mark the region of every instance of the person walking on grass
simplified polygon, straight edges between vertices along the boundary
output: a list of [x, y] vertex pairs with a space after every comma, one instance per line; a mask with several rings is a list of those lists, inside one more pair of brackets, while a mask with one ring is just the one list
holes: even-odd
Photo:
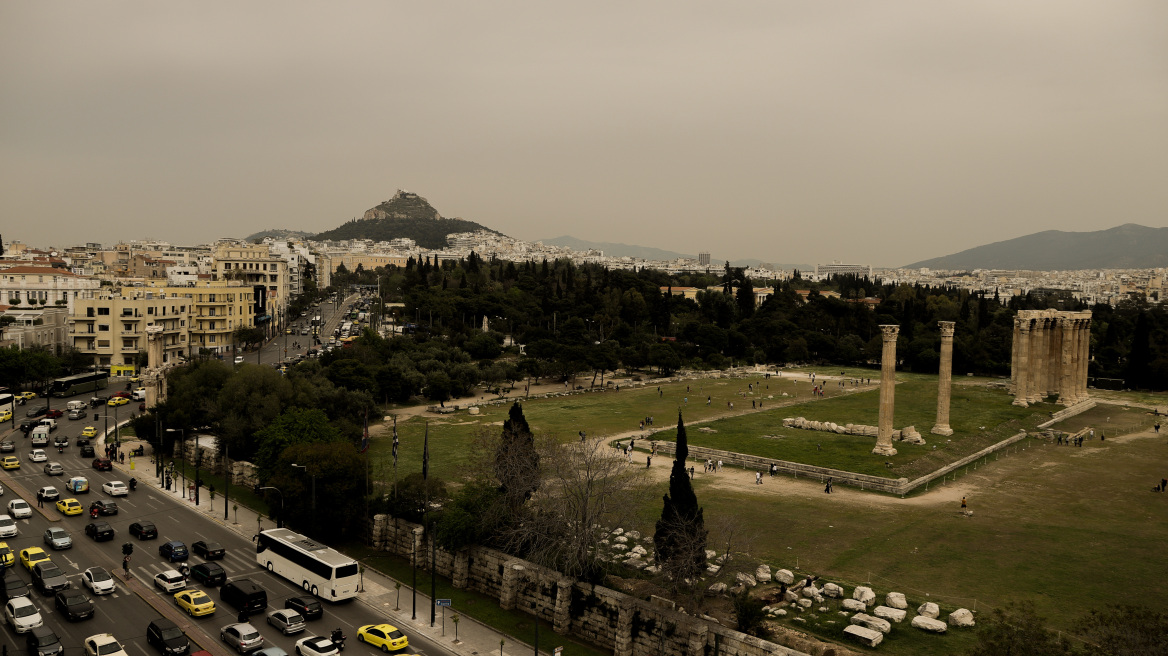
[[961, 502], [961, 509], [963, 512], [967, 511], [967, 501], [965, 496], [963, 496]]

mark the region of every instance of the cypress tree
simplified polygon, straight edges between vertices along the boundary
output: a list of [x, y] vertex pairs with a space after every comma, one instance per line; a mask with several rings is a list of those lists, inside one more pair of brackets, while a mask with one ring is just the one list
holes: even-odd
[[502, 438], [496, 450], [495, 473], [500, 483], [500, 490], [513, 512], [529, 499], [539, 487], [540, 481], [539, 455], [535, 448], [534, 436], [518, 402], [514, 402], [510, 409], [508, 419], [504, 421]]
[[678, 573], [682, 578], [699, 575], [706, 567], [706, 546], [707, 532], [704, 526], [703, 510], [698, 504], [686, 466], [688, 447], [686, 433], [682, 417], [679, 411], [675, 457], [669, 480], [669, 492], [663, 498], [663, 511], [656, 525], [654, 540], [657, 561], [664, 569]]

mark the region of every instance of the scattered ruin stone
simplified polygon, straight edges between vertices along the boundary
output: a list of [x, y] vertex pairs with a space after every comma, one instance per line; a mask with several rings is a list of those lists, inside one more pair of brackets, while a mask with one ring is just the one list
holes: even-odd
[[754, 577], [748, 574], [743, 572], [736, 573], [736, 580], [741, 584], [747, 587], [754, 587], [758, 584]]
[[615, 541], [619, 543], [624, 544], [628, 542], [628, 538], [622, 535], [615, 538]]
[[895, 609], [899, 609], [904, 610], [908, 608], [906, 599], [903, 593], [896, 592], [889, 592], [886, 596], [886, 600], [885, 605]]
[[707, 566], [707, 573], [712, 574], [716, 574], [720, 569], [721, 568], [717, 565], [712, 565], [712, 564]]
[[618, 527], [612, 531], [612, 534], [615, 535], [619, 536], [623, 534], [624, 533], [624, 529]]
[[817, 609], [821, 613], [825, 613], [829, 612], [829, 608], [825, 606], [822, 606]]
[[844, 591], [842, 587], [834, 583], [828, 583], [823, 586], [822, 591], [823, 595], [827, 597], [838, 599], [842, 597], [844, 593]]
[[614, 544], [616, 545], [612, 545], [612, 549], [618, 551], [623, 551], [621, 552], [628, 550], [628, 546], [624, 544]]
[[940, 613], [939, 607], [934, 602], [926, 602], [917, 609], [917, 615], [932, 619], [936, 619]]
[[853, 639], [868, 647], [875, 647], [882, 643], [884, 637], [882, 633], [860, 626], [854, 625], [850, 625], [844, 629], [844, 634]]
[[708, 592], [714, 594], [721, 594], [725, 593], [728, 587], [726, 583], [722, 582], [717, 582], [709, 586]]
[[891, 633], [891, 624], [886, 620], [862, 613], [857, 613], [851, 617], [850, 622], [854, 625], [861, 625], [867, 628], [878, 631], [884, 634]]
[[855, 588], [852, 597], [853, 599], [861, 602], [867, 605], [871, 603], [875, 600], [875, 595], [871, 588], [864, 586], [859, 586]]
[[756, 580], [760, 583], [770, 582], [772, 579], [772, 575], [770, 565], [762, 564], [756, 569], [755, 576]]
[[784, 609], [777, 609], [774, 613], [775, 615], [780, 617], [784, 617], [787, 615], [787, 611]]
[[798, 595], [792, 591], [788, 590], [784, 595], [784, 601], [791, 603], [796, 603], [799, 599]]
[[699, 617], [704, 620], [708, 622], [716, 623], [717, 624], [722, 624], [719, 620], [711, 616], [703, 614], [700, 614]]
[[811, 607], [814, 603], [809, 599], [799, 599], [797, 603], [801, 608], [807, 609]]
[[965, 608], [961, 608], [951, 613], [948, 617], [948, 625], [958, 627], [971, 627], [975, 625], [975, 621], [972, 612]]
[[945, 633], [947, 629], [946, 623], [922, 615], [918, 615], [911, 621], [911, 626], [928, 632], [937, 633]]
[[894, 622], [899, 623], [903, 621], [907, 615], [907, 611], [886, 606], [877, 606], [873, 611], [873, 615], [880, 618]]
[[841, 603], [841, 607], [848, 611], [857, 612], [863, 612], [867, 610], [867, 606], [862, 602], [852, 599], [844, 599]]
[[814, 598], [822, 596], [822, 592], [817, 588], [813, 585], [809, 585], [802, 588], [802, 595], [805, 597], [814, 599]]
[[786, 569], [780, 569], [773, 572], [773, 580], [785, 584], [790, 585], [794, 583], [794, 576], [792, 572]]
[[705, 553], [707, 560], [711, 560], [715, 558], [716, 554], [717, 553], [713, 550], [707, 549]]
[[633, 540], [637, 540], [641, 539], [641, 535], [638, 531], [630, 530], [624, 534], [626, 538]]

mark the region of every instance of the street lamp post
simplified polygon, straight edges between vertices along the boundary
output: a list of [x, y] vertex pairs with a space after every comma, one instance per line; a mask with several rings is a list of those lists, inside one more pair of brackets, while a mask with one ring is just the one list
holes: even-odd
[[197, 507], [200, 502], [200, 473], [199, 469], [201, 464], [202, 452], [199, 446], [199, 440], [196, 434], [195, 441], [196, 450], [195, 459], [194, 502]]
[[315, 512], [316, 508], [315, 503], [315, 480], [316, 476], [315, 473], [307, 472], [307, 466], [294, 463], [292, 463], [291, 467], [304, 470], [311, 478], [311, 523], [314, 529], [315, 527]]
[[274, 490], [279, 495], [280, 503], [280, 512], [277, 518], [277, 528], [282, 528], [282, 524], [284, 516], [284, 503], [282, 493], [279, 489], [273, 486], [264, 486], [257, 489], [262, 490]]

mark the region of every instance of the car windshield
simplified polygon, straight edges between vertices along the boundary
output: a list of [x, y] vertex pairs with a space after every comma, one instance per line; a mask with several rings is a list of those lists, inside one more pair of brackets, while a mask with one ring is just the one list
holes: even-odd
[[115, 641], [102, 645], [98, 645], [97, 650], [98, 656], [102, 656], [116, 653], [122, 650], [121, 645]]
[[5, 526], [15, 525], [15, 520], [8, 516], [0, 517], [0, 526]]
[[182, 631], [176, 627], [170, 627], [172, 628], [163, 629], [161, 632], [161, 637], [165, 640], [167, 640], [184, 637]]
[[91, 579], [96, 582], [100, 582], [108, 580], [112, 578], [110, 574], [103, 569], [89, 569]]
[[13, 609], [13, 613], [15, 617], [26, 617], [37, 613], [37, 609], [31, 604], [20, 606]]
[[23, 509], [28, 508], [28, 504], [23, 501], [13, 501], [11, 504], [12, 507], [18, 509]]
[[73, 594], [64, 597], [64, 601], [66, 605], [81, 605], [86, 603], [87, 599], [83, 594]]
[[47, 647], [59, 643], [59, 638], [52, 632], [51, 631], [38, 635], [34, 633], [34, 639], [37, 647]]
[[209, 597], [202, 593], [197, 593], [189, 596], [190, 602], [193, 604], [198, 604], [205, 603], [209, 601]]

